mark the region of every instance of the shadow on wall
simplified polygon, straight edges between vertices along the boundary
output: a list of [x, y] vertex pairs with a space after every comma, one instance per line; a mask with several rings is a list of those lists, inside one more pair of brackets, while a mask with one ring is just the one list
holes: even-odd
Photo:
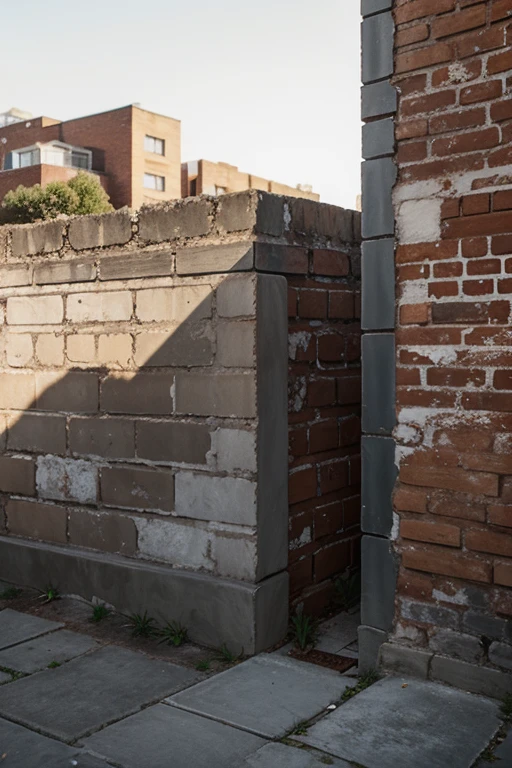
[[0, 373], [2, 407], [8, 410], [1, 439], [0, 476], [4, 511], [3, 534], [57, 544], [84, 548], [255, 583], [287, 568], [287, 415], [286, 382], [287, 349], [286, 278], [243, 271], [230, 276], [210, 275], [189, 279], [151, 278], [151, 289], [142, 283], [75, 283], [66, 294], [31, 294], [7, 299], [6, 352], [8, 363], [17, 367]]

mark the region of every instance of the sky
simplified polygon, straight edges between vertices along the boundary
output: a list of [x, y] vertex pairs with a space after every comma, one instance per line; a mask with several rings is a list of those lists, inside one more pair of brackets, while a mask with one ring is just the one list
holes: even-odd
[[63, 120], [137, 103], [143, 108], [182, 120], [182, 161], [201, 159], [228, 162], [243, 171], [292, 185], [309, 182], [325, 202], [353, 208], [360, 189], [359, 52], [360, 0], [97, 0], [18, 0], [4, 4], [1, 26], [18, 33], [3, 35], [0, 60], [4, 68], [0, 90], [0, 113], [13, 107]]

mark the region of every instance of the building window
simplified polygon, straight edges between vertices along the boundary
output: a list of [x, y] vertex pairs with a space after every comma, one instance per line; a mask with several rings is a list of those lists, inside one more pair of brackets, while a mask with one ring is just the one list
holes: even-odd
[[158, 191], [165, 191], [165, 177], [152, 174], [144, 173], [144, 187], [148, 189], [152, 189]]
[[164, 155], [164, 148], [165, 144], [163, 139], [161, 139], [147, 135], [146, 135], [144, 139], [144, 147], [145, 151], [161, 155]]
[[19, 153], [19, 165], [18, 167], [22, 168], [36, 165], [40, 164], [40, 152], [38, 148], [34, 150], [25, 151]]
[[223, 187], [216, 185], [215, 188], [215, 193], [218, 197], [227, 193], [227, 189], [224, 187]]

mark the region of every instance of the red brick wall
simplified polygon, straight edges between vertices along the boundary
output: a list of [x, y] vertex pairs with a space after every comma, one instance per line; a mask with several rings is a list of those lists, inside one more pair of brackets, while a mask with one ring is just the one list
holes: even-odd
[[[449, 655], [458, 655], [448, 643], [453, 630], [466, 637], [461, 659], [511, 668], [512, 650], [503, 650], [507, 635], [505, 620], [512, 618], [512, 335], [510, 329], [512, 282], [512, 0], [437, 0], [396, 0], [395, 83], [399, 90], [399, 109], [396, 128], [398, 180], [394, 193], [397, 224], [396, 262], [399, 305], [397, 332], [397, 438], [400, 472], [393, 503], [400, 522], [396, 546], [400, 561], [394, 638]], [[493, 650], [499, 646], [510, 661], [500, 664]]]
[[348, 568], [359, 567], [360, 519], [360, 405], [361, 401], [360, 350], [360, 311], [359, 246], [350, 251], [314, 250], [310, 255], [310, 275], [289, 276], [289, 364], [290, 544], [289, 563], [291, 600], [293, 604], [303, 603], [305, 612], [320, 614], [327, 608], [334, 594], [334, 579]]

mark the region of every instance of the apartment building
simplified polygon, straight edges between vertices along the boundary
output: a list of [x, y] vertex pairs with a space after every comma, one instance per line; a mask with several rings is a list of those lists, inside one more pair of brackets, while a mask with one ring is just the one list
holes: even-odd
[[268, 180], [258, 176], [240, 171], [236, 166], [221, 162], [216, 163], [202, 159], [183, 163], [181, 169], [181, 195], [184, 197], [202, 194], [217, 195], [241, 191], [251, 188], [283, 195], [305, 198], [319, 202], [320, 196], [314, 193], [310, 185], [300, 184], [295, 187]]
[[67, 181], [81, 170], [96, 174], [109, 195], [114, 208], [125, 206], [138, 208], [144, 203], [153, 203], [181, 197], [180, 165], [181, 161], [181, 121], [144, 110], [133, 104], [117, 109], [62, 122], [48, 117], [34, 117], [14, 109], [0, 116], [0, 200], [10, 190], [20, 185], [29, 186], [38, 183], [42, 185], [55, 180]]

